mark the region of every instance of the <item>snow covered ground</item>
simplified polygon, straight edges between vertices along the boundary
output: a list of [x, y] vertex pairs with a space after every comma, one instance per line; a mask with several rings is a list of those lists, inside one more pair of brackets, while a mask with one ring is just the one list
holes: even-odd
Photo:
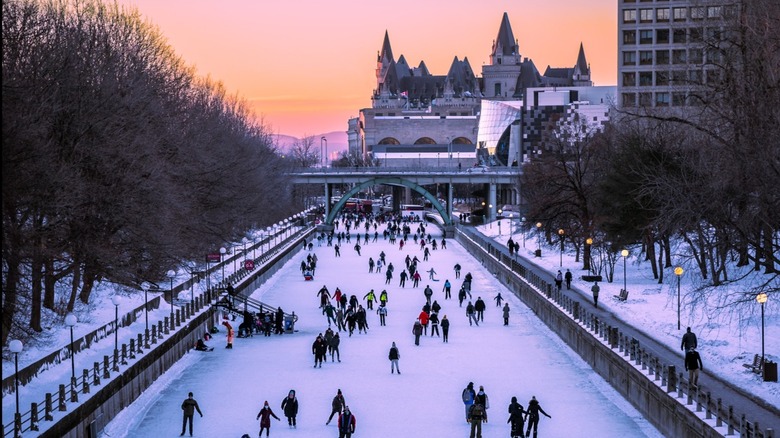
[[[330, 400], [340, 387], [358, 420], [358, 436], [389, 436], [398, 431], [409, 437], [430, 430], [429, 436], [461, 436], [467, 434], [459, 392], [470, 381], [484, 386], [491, 400], [490, 420], [484, 431], [486, 437], [508, 434], [505, 412], [510, 398], [515, 395], [524, 406], [533, 394], [553, 419], [541, 418], [540, 436], [574, 436], [573, 431], [600, 431], [599, 436], [615, 436], [639, 429], [647, 436], [658, 436], [635, 411], [593, 373], [492, 277], [483, 277], [478, 262], [472, 259], [451, 239], [447, 250], [434, 252], [429, 263], [420, 264], [423, 272], [433, 266], [442, 280], [431, 285], [452, 324], [450, 344], [424, 338], [421, 347], [414, 347], [410, 328], [424, 301], [422, 289], [427, 282], [424, 278], [419, 289], [399, 289], [397, 275], [390, 286], [388, 327], [378, 327], [378, 316], [369, 312], [370, 333], [342, 339], [342, 363], [326, 363], [322, 369], [312, 369], [311, 342], [327, 325], [317, 308], [316, 291], [324, 284], [361, 297], [371, 288], [378, 292], [385, 287], [382, 274], [368, 274], [367, 259], [383, 249], [400, 273], [405, 253], [423, 255], [413, 244], [402, 252], [386, 243], [366, 245], [360, 259], [348, 245], [343, 245], [341, 259], [332, 258], [332, 247], [313, 248], [321, 260], [315, 282], [303, 282], [298, 270], [302, 253], [252, 296], [300, 315], [297, 334], [266, 338], [237, 339], [233, 351], [223, 349], [223, 332], [212, 342], [215, 352], [189, 354], [138, 400], [112, 422], [103, 436], [147, 436], [151, 431], [180, 432], [180, 402], [193, 390], [207, 417], [195, 419], [197, 436], [257, 436], [256, 412], [266, 398], [281, 418], [279, 403], [290, 388], [297, 391], [301, 406], [298, 436], [337, 436], [333, 423], [325, 429]], [[687, 268], [682, 280], [682, 329], [690, 325], [698, 336], [704, 366], [776, 406], [780, 405], [780, 385], [763, 381], [741, 366], [761, 351], [761, 317], [758, 303], [738, 315], [714, 312], [715, 303], [692, 303], [690, 285], [696, 283], [694, 270]], [[628, 302], [621, 303], [611, 298], [623, 287], [622, 262], [616, 268], [615, 283], [602, 283], [600, 305], [628, 323], [641, 328], [674, 349], [679, 349], [681, 332], [677, 331], [677, 279], [668, 272], [663, 286], [653, 279], [647, 263], [636, 263], [637, 250], [627, 257]], [[77, 308], [80, 323], [73, 330], [77, 338], [114, 318], [113, 293], [122, 294], [120, 313], [143, 303], [143, 293], [100, 286], [89, 306]], [[456, 299], [443, 302], [442, 279], [450, 278], [455, 296], [460, 283], [453, 278], [452, 266], [457, 261], [475, 275], [474, 292], [488, 303], [485, 325], [470, 328]], [[70, 361], [66, 360], [19, 390], [21, 410], [70, 379]], [[765, 306], [765, 350], [768, 358], [778, 361], [780, 309], [772, 295]], [[49, 330], [49, 344], [26, 348], [19, 356], [20, 368], [70, 341], [68, 329], [55, 323]], [[520, 252], [553, 273], [561, 268], [558, 247], [545, 248], [542, 259], [531, 257], [537, 240], [516, 233], [513, 238], [526, 246]], [[113, 335], [75, 357], [77, 373], [113, 350]], [[590, 297], [590, 283], [579, 281], [581, 263], [575, 263], [573, 254], [563, 253], [563, 268], [574, 272], [574, 292]], [[500, 289], [513, 310], [509, 328], [501, 325], [500, 314], [491, 300]], [[387, 351], [394, 340], [401, 347], [401, 376], [390, 375]], [[2, 398], [4, 424], [14, 417], [15, 397], [11, 393]], [[126, 342], [144, 329], [142, 319], [133, 326], [119, 330], [119, 343]], [[480, 226], [480, 230], [503, 244], [508, 238], [506, 222], [501, 236], [497, 226]], [[149, 314], [150, 324], [170, 313], [165, 306]], [[274, 436], [289, 432], [284, 421], [273, 424]], [[3, 361], [3, 376], [13, 374], [13, 361]], [[180, 281], [189, 278], [182, 270]]]

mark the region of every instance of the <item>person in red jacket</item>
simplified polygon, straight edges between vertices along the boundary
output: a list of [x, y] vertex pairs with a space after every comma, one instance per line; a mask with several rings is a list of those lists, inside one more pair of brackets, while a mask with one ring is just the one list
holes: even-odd
[[268, 401], [265, 401], [263, 407], [257, 415], [256, 419], [260, 419], [260, 429], [259, 436], [263, 436], [262, 435], [263, 430], [266, 430], [266, 436], [268, 437], [270, 433], [270, 418], [272, 417], [279, 421], [281, 419], [275, 415], [272, 411], [269, 405]]
[[352, 414], [349, 407], [345, 405], [344, 411], [340, 414], [338, 418], [339, 438], [350, 438], [355, 431], [356, 425], [356, 420], [354, 414]]
[[418, 318], [420, 322], [423, 327], [423, 334], [427, 336], [427, 329], [429, 321], [429, 314], [424, 310], [422, 310], [418, 317]]

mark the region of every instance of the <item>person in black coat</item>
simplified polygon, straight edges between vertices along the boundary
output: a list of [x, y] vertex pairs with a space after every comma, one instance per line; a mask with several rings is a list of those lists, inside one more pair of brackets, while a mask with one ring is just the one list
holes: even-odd
[[541, 413], [549, 418], [552, 418], [542, 408], [536, 398], [533, 395], [530, 401], [529, 400], [527, 414], [528, 426], [526, 432], [526, 437], [529, 437], [532, 429], [533, 429], [533, 437], [536, 438], [537, 436], [538, 423], [540, 418], [539, 413]]
[[523, 438], [524, 417], [527, 413], [522, 406], [517, 401], [517, 397], [513, 396], [508, 408], [509, 417], [507, 421], [511, 425], [510, 436], [512, 438]]
[[337, 391], [337, 395], [333, 397], [332, 404], [332, 411], [326, 423], [327, 426], [330, 423], [334, 415], [339, 414], [343, 411], [342, 410], [346, 404], [341, 390], [339, 388]]
[[478, 321], [484, 321], [484, 312], [486, 308], [486, 305], [484, 301], [483, 301], [481, 297], [478, 297], [478, 298], [474, 304], [474, 309], [476, 312]]
[[295, 390], [290, 390], [287, 397], [285, 397], [281, 403], [281, 408], [284, 414], [287, 418], [289, 426], [295, 428], [296, 426], [296, 418], [298, 410], [298, 401], [295, 394]]
[[283, 331], [284, 313], [281, 307], [279, 307], [276, 312], [275, 324], [275, 328], [276, 334], [283, 334], [284, 330]]
[[317, 368], [317, 367], [321, 368], [322, 363], [326, 355], [328, 346], [324, 340], [323, 335], [320, 333], [315, 340], [312, 346], [312, 351], [315, 360], [314, 367]]

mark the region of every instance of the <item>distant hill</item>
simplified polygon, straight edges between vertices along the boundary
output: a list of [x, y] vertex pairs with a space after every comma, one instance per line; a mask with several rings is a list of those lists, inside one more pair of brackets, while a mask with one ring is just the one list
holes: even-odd
[[[312, 136], [315, 140], [314, 144], [319, 147], [321, 143], [321, 138], [325, 136], [326, 142], [322, 142], [322, 144], [327, 144], [328, 155], [333, 159], [337, 158], [338, 154], [348, 150], [348, 139], [347, 132], [337, 131], [313, 135]], [[300, 138], [282, 134], [274, 134], [273, 136], [276, 143], [279, 148], [286, 152], [293, 143], [300, 140]]]

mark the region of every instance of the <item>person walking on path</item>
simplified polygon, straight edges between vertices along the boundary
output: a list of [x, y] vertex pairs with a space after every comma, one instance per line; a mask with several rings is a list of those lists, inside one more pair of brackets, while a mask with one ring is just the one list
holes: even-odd
[[271, 425], [270, 418], [272, 417], [279, 421], [281, 419], [275, 415], [272, 411], [269, 405], [268, 401], [265, 401], [263, 407], [257, 415], [256, 420], [260, 419], [260, 430], [259, 434], [260, 438], [264, 429], [266, 432], [266, 436], [268, 437], [270, 433], [270, 429]]
[[555, 278], [555, 284], [559, 292], [561, 291], [562, 287], [563, 278], [562, 273], [559, 269]]
[[379, 315], [380, 319], [380, 326], [385, 326], [386, 324], [386, 317], [388, 313], [387, 306], [383, 303], [382, 303], [377, 310], [377, 314]]
[[201, 418], [203, 415], [196, 400], [193, 397], [193, 392], [188, 392], [188, 398], [184, 400], [181, 406], [183, 413], [182, 431], [180, 436], [184, 436], [187, 424], [189, 422], [189, 435], [193, 437], [193, 422], [194, 412], [197, 411]]
[[517, 401], [517, 397], [513, 396], [509, 405], [508, 408], [509, 417], [507, 421], [511, 425], [510, 434], [510, 438], [523, 438], [524, 417], [527, 413], [522, 406]]
[[392, 342], [392, 346], [390, 348], [388, 357], [391, 363], [391, 374], [397, 371], [399, 375], [401, 375], [398, 362], [400, 358], [400, 353], [397, 347], [395, 342]]
[[439, 320], [437, 312], [432, 312], [430, 315], [429, 320], [432, 329], [431, 333], [431, 337], [435, 336], [434, 335], [434, 334], [438, 337], [440, 336], [439, 329]]
[[345, 405], [345, 400], [342, 393], [341, 389], [337, 389], [337, 394], [332, 400], [332, 410], [326, 424], [328, 426], [335, 414], [341, 414], [342, 411]]
[[697, 338], [694, 332], [691, 331], [691, 327], [687, 327], [686, 332], [682, 337], [681, 346], [681, 350], [685, 352], [691, 349], [695, 349], [698, 347], [697, 342]]
[[288, 426], [292, 428], [297, 428], [296, 418], [298, 410], [298, 401], [295, 394], [295, 390], [290, 389], [287, 397], [285, 397], [281, 403], [281, 408], [288, 421]]
[[477, 316], [477, 320], [481, 321], [482, 323], [484, 320], [484, 312], [486, 309], [486, 305], [484, 301], [479, 296], [474, 305], [474, 309], [476, 312]]
[[349, 406], [345, 406], [344, 411], [339, 415], [338, 420], [339, 434], [339, 438], [350, 438], [355, 431], [356, 427], [356, 421], [355, 417], [351, 412]]
[[444, 343], [448, 343], [448, 335], [450, 324], [449, 320], [448, 320], [446, 315], [444, 315], [441, 321], [442, 335], [443, 341]]
[[421, 336], [423, 332], [423, 326], [418, 318], [414, 323], [412, 332], [414, 336], [415, 340], [415, 346], [419, 346], [420, 335]]
[[469, 382], [466, 388], [462, 392], [462, 400], [465, 406], [465, 413], [466, 421], [469, 422], [470, 416], [470, 411], [475, 401], [476, 397], [476, 393], [473, 386], [473, 382]]
[[594, 305], [597, 309], [598, 307], [598, 299], [600, 288], [598, 284], [598, 282], [595, 282], [591, 289], [593, 295]]
[[536, 438], [537, 436], [538, 423], [540, 418], [539, 413], [551, 418], [542, 408], [536, 398], [532, 395], [532, 399], [528, 403], [527, 416], [526, 418], [528, 422], [526, 433], [526, 438], [530, 437], [531, 431], [533, 428], [533, 437]]
[[501, 303], [503, 302], [503, 298], [500, 292], [499, 292], [496, 297], [494, 297], [495, 302], [496, 300], [496, 307], [501, 307]]
[[460, 279], [461, 265], [457, 263], [454, 265], [455, 277], [456, 279]]
[[567, 269], [564, 277], [565, 279], [567, 290], [570, 290], [571, 288], [571, 284], [573, 276], [569, 269]]
[[505, 303], [503, 309], [502, 308], [504, 326], [508, 326], [509, 324], [510, 308], [508, 303]]
[[469, 321], [469, 325], [472, 326], [475, 324], [479, 326], [476, 316], [475, 306], [469, 301], [466, 308], [466, 314]]
[[469, 421], [471, 425], [469, 438], [482, 438], [482, 424], [484, 420], [486, 415], [486, 411], [483, 405], [477, 400], [471, 407], [469, 413]]
[[703, 368], [702, 360], [698, 352], [694, 348], [690, 348], [686, 353], [684, 362], [686, 371], [690, 372], [689, 373], [689, 382], [692, 388], [695, 389], [698, 387], [698, 381], [699, 373]]
[[449, 280], [450, 279], [446, 279], [443, 286], [443, 291], [445, 294], [445, 299], [450, 299], [451, 297], [451, 284]]

